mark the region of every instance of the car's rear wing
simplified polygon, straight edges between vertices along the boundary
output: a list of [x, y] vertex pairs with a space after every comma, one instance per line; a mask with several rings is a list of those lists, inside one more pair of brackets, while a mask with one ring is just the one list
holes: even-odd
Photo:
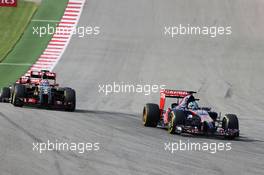
[[51, 79], [55, 80], [56, 78], [56, 73], [47, 71], [31, 71], [30, 76], [32, 78], [36, 78], [40, 79], [44, 77], [46, 78], [44, 79]]
[[29, 75], [20, 77], [16, 82], [16, 83], [21, 84], [33, 84], [38, 85], [42, 79], [47, 79], [50, 83], [50, 85], [54, 86], [58, 86], [58, 84], [56, 84], [56, 73], [48, 71], [49, 70], [43, 70], [39, 71], [30, 71]]
[[190, 95], [196, 93], [195, 91], [192, 91], [178, 90], [162, 89], [160, 92], [161, 96], [175, 98], [183, 98], [188, 95]]
[[164, 110], [166, 98], [183, 98], [189, 95], [191, 95], [197, 92], [193, 91], [179, 90], [178, 90], [162, 89], [160, 92], [160, 105], [161, 115], [163, 111]]

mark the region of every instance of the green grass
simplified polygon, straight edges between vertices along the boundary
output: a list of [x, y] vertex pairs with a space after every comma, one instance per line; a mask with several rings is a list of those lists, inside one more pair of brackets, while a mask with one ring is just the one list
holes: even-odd
[[17, 8], [3, 7], [0, 8], [0, 17], [1, 21], [0, 26], [0, 56], [0, 61], [2, 61], [5, 57], [12, 49], [23, 33], [28, 24], [29, 23], [32, 16], [37, 8], [36, 4], [31, 2], [23, 2], [22, 0]]
[[[52, 36], [50, 35], [46, 35], [42, 37], [33, 34], [33, 27], [38, 27], [50, 25], [50, 26], [54, 26], [57, 24], [53, 22], [41, 22], [36, 20], [53, 20], [57, 21], [61, 19], [65, 8], [67, 4], [68, 0], [43, 0], [38, 9], [34, 15], [32, 19], [35, 20], [30, 22], [23, 35], [12, 51], [10, 52], [0, 65], [0, 87], [6, 86], [14, 82], [29, 69], [30, 65], [34, 63], [42, 53], [42, 52], [46, 47], [48, 43]], [[20, 65], [10, 65], [9, 63], [22, 64]]]

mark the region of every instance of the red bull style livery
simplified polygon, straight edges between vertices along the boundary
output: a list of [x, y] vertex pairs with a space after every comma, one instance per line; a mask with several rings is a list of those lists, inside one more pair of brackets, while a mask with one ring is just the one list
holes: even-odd
[[[220, 114], [213, 111], [208, 107], [199, 107], [198, 103], [199, 99], [198, 99], [193, 96], [196, 92], [192, 91], [172, 90], [165, 89], [160, 92], [160, 104], [147, 103], [144, 107], [143, 112], [143, 125], [149, 127], [158, 127], [166, 128], [170, 134], [177, 134], [186, 133], [204, 135], [212, 135], [223, 136], [226, 138], [233, 139], [239, 136], [239, 124], [237, 116], [234, 114], [225, 114], [222, 118]], [[166, 98], [176, 98], [175, 102], [171, 104], [171, 106], [165, 110], [165, 104]]]

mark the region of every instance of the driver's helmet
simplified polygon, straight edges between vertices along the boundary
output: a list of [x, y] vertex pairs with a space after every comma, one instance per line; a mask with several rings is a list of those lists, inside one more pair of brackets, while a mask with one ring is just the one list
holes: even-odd
[[49, 86], [49, 81], [46, 79], [42, 80], [41, 79], [40, 86]]
[[198, 109], [198, 105], [196, 101], [191, 101], [193, 102], [189, 102], [188, 107], [189, 109], [193, 109], [194, 110]]

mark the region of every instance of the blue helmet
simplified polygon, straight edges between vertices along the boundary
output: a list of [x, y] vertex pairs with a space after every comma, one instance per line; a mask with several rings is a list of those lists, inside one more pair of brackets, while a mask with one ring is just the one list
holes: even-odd
[[191, 101], [193, 102], [189, 102], [188, 107], [190, 109], [191, 109], [195, 110], [199, 108], [197, 102], [195, 101]]
[[45, 79], [41, 81], [40, 84], [42, 86], [49, 86], [49, 81]]

